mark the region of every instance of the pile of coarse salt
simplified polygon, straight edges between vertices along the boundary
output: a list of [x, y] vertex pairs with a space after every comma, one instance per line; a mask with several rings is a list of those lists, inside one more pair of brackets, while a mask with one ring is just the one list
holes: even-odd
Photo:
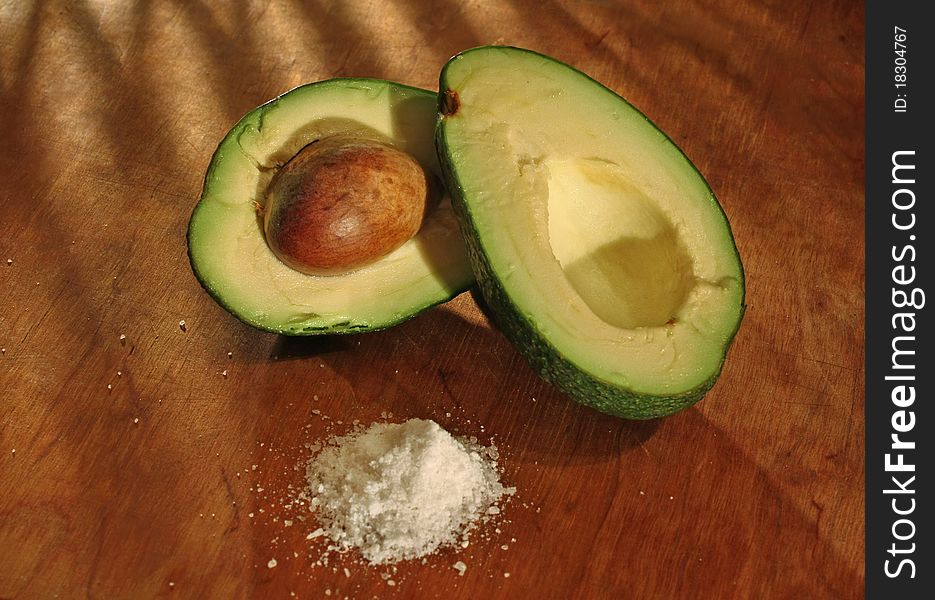
[[496, 447], [482, 447], [473, 439], [457, 439], [432, 420], [413, 419], [401, 424], [377, 423], [346, 435], [330, 438], [308, 463], [307, 472], [312, 509], [316, 510], [322, 533], [334, 543], [328, 548], [342, 552], [358, 548], [369, 563], [384, 564], [422, 557], [441, 547], [460, 543], [466, 547], [468, 533], [480, 522], [500, 512], [496, 503], [516, 489], [504, 487], [499, 481]]

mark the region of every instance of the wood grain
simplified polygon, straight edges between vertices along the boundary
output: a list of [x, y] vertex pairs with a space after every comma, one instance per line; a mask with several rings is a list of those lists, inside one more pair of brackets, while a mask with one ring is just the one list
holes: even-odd
[[[855, 2], [493, 2], [80, 2], [54, 1], [0, 5], [0, 290], [0, 598], [276, 598], [332, 596], [422, 598], [859, 598], [863, 582], [863, 7]], [[332, 339], [288, 339], [252, 330], [230, 317], [200, 289], [186, 262], [185, 229], [213, 149], [227, 129], [248, 109], [300, 83], [336, 76], [375, 76], [434, 89], [443, 61], [459, 50], [491, 41], [526, 46], [568, 61], [620, 92], [669, 133], [706, 175], [730, 216], [747, 272], [749, 309], [719, 383], [701, 404], [662, 421], [637, 423], [607, 417], [572, 403], [537, 379], [468, 295], [384, 333]], [[433, 418], [456, 433], [497, 439], [506, 479], [519, 490], [499, 529], [476, 537], [469, 548], [391, 570], [365, 567], [351, 557], [314, 567], [321, 546], [304, 540], [314, 521], [284, 523], [307, 441], [383, 414]], [[469, 566], [462, 578], [450, 567], [459, 558]]]

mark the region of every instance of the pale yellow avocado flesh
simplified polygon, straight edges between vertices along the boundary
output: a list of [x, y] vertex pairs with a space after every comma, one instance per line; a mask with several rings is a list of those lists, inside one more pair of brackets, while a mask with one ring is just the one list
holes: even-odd
[[207, 176], [202, 197], [192, 217], [189, 230], [189, 251], [194, 271], [206, 289], [226, 308], [250, 325], [286, 334], [340, 333], [383, 328], [410, 317], [425, 308], [448, 299], [471, 285], [473, 279], [447, 196], [428, 215], [419, 233], [395, 251], [367, 267], [339, 276], [312, 276], [295, 271], [281, 262], [268, 248], [256, 210], [265, 200], [265, 191], [276, 169], [312, 141], [335, 134], [357, 134], [387, 141], [414, 156], [428, 171], [440, 175], [433, 143], [435, 93], [377, 80], [328, 80], [298, 88], [252, 111], [235, 126], [218, 148]]
[[441, 117], [448, 163], [457, 181], [478, 246], [516, 311], [562, 356], [593, 377], [634, 394], [669, 395], [688, 394], [716, 376], [743, 312], [743, 273], [727, 221], [707, 184], [675, 145], [627, 102], [581, 73], [535, 53], [490, 47], [456, 57], [447, 66], [441, 81], [457, 98], [457, 111]]

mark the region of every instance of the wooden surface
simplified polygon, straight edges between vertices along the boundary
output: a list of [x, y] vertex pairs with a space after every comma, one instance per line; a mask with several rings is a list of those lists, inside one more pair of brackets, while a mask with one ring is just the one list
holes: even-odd
[[[138, 2], [59, 2], [0, 4], [0, 290], [0, 598], [313, 598], [324, 597], [473, 598], [851, 598], [861, 596], [863, 579], [863, 7], [859, 2], [537, 2]], [[387, 332], [336, 339], [287, 339], [251, 330], [228, 315], [201, 290], [186, 262], [185, 231], [210, 156], [221, 137], [244, 111], [298, 84], [334, 76], [376, 76], [434, 89], [440, 66], [457, 50], [493, 41], [525, 46], [570, 62], [626, 96], [673, 137], [706, 175], [730, 217], [747, 272], [749, 309], [718, 385], [701, 404], [658, 422], [628, 423], [573, 404], [536, 378], [468, 295]], [[469, 548], [389, 570], [365, 567], [351, 557], [315, 568], [321, 545], [304, 540], [314, 521], [285, 525], [306, 442], [384, 413], [433, 418], [454, 432], [497, 439], [506, 481], [519, 489], [499, 528], [476, 537]], [[463, 578], [450, 566], [458, 559], [469, 565]]]

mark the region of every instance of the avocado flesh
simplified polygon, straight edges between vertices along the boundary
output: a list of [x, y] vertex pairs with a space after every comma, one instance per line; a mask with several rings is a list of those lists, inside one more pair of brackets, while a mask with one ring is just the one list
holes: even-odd
[[642, 114], [617, 95], [575, 69], [544, 56], [516, 48], [482, 47], [455, 56], [442, 70], [437, 145], [480, 288], [505, 333], [539, 373], [575, 399], [600, 410], [628, 418], [651, 418], [669, 414], [696, 402], [714, 384], [744, 311], [744, 274], [726, 217], [706, 182], [680, 150]]
[[202, 286], [224, 307], [246, 323], [265, 330], [292, 335], [358, 332], [385, 328], [409, 318], [423, 310], [450, 299], [473, 284], [473, 277], [447, 196], [428, 213], [418, 234], [391, 253], [364, 268], [337, 276], [311, 276], [289, 268], [276, 257], [267, 245], [256, 207], [265, 201], [266, 190], [276, 170], [307, 144], [330, 135], [356, 135], [388, 142], [412, 155], [428, 171], [440, 176], [433, 140], [436, 93], [384, 81], [364, 79], [337, 79], [301, 86], [249, 112], [223, 139], [209, 166], [202, 196], [191, 217], [188, 234], [190, 263]]

